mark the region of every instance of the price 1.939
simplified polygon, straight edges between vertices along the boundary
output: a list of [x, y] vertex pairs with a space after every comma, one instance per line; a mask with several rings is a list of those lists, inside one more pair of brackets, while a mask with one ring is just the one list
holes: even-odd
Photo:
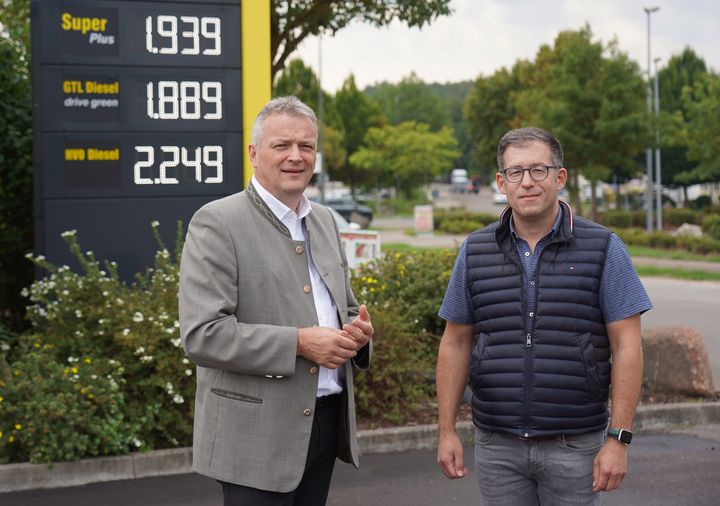
[[[158, 15], [153, 23], [153, 16], [147, 16], [145, 21], [146, 41], [146, 47], [147, 51], [154, 54], [183, 55], [220, 55], [222, 50], [221, 31], [221, 19], [217, 17], [175, 16], [168, 15]], [[205, 44], [201, 44], [201, 38], [204, 39]], [[208, 45], [201, 50], [201, 45]]]

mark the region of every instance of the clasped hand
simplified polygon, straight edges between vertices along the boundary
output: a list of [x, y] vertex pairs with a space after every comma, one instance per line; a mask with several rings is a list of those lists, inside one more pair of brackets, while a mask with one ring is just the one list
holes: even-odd
[[359, 316], [349, 324], [345, 324], [342, 329], [337, 329], [326, 327], [300, 328], [298, 334], [298, 354], [322, 366], [332, 369], [338, 368], [348, 360], [356, 356], [358, 351], [366, 345], [372, 338], [374, 331], [369, 314], [365, 305], [361, 305], [359, 309]]

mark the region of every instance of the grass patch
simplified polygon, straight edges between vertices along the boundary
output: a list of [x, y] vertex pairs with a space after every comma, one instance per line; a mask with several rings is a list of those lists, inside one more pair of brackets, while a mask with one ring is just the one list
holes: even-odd
[[684, 280], [711, 281], [720, 281], [720, 273], [697, 270], [689, 270], [677, 268], [671, 268], [651, 266], [636, 266], [637, 273], [641, 276], [667, 277]]
[[387, 252], [391, 251], [396, 252], [427, 251], [441, 251], [446, 250], [455, 252], [458, 248], [426, 247], [422, 247], [410, 245], [402, 243], [382, 243], [382, 251]]
[[[667, 277], [676, 279], [696, 281], [720, 281], [720, 273], [700, 270], [692, 270], [677, 268], [673, 268], [650, 266], [635, 266], [637, 271], [640, 276]], [[421, 247], [400, 243], [382, 243], [382, 250], [384, 253], [391, 252], [400, 252], [402, 253], [416, 251], [433, 250], [437, 251], [444, 250], [457, 251], [453, 248]], [[637, 253], [634, 255], [643, 256], [650, 256]], [[645, 249], [652, 250], [650, 248]]]
[[653, 248], [642, 246], [627, 246], [629, 252], [632, 258], [637, 256], [678, 260], [688, 260], [714, 262], [720, 262], [720, 255], [699, 255], [679, 250], [668, 250]]

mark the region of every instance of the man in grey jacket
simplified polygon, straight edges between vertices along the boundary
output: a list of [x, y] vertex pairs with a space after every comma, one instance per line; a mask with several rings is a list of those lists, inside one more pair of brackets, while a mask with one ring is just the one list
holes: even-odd
[[196, 213], [190, 223], [181, 262], [180, 299], [181, 334], [186, 355], [198, 366], [193, 449], [193, 470], [218, 480], [222, 485], [225, 505], [323, 505], [326, 501], [335, 458], [358, 465], [352, 367], [369, 367], [373, 329], [367, 307], [358, 305], [349, 285], [347, 262], [332, 215], [327, 208], [309, 201], [303, 193], [313, 173], [317, 142], [317, 122], [314, 112], [296, 97], [279, 97], [269, 102], [256, 117], [248, 152], [255, 172], [249, 185], [244, 191], [207, 204]]

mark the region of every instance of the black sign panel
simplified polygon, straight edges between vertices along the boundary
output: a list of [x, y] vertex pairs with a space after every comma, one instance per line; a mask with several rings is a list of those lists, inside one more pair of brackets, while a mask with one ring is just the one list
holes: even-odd
[[32, 0], [34, 134], [36, 215], [36, 250], [53, 261], [68, 261], [67, 249], [60, 237], [63, 231], [76, 229], [83, 247], [101, 254], [101, 258], [125, 262], [120, 268], [129, 276], [148, 267], [157, 246], [150, 231], [150, 222], [159, 220], [164, 238], [173, 239], [178, 218], [187, 222], [194, 211], [205, 202], [236, 192], [243, 187], [243, 163], [240, 8], [238, 0], [189, 1], [79, 0]]

